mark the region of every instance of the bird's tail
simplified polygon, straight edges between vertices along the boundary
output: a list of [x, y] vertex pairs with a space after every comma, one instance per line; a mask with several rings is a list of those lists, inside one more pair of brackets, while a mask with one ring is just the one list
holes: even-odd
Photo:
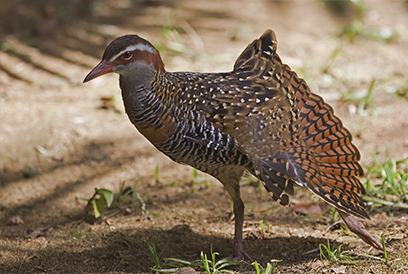
[[365, 210], [361, 195], [365, 195], [365, 190], [357, 177], [363, 176], [363, 171], [358, 162], [360, 159], [360, 154], [358, 150], [352, 143], [352, 136], [348, 130], [344, 128], [340, 119], [333, 114], [333, 109], [328, 105], [324, 101], [320, 96], [313, 94], [308, 90], [297, 92], [302, 93], [302, 98], [308, 97], [302, 104], [300, 117], [301, 121], [301, 127], [303, 131], [302, 139], [309, 149], [309, 154], [313, 156], [317, 163], [317, 170], [320, 174], [320, 181], [310, 185], [310, 189], [330, 204], [343, 211], [361, 217], [370, 218]]
[[339, 118], [334, 115], [332, 107], [325, 103], [321, 97], [315, 94], [311, 93], [304, 80], [298, 78], [296, 74], [289, 67], [285, 65], [287, 71], [286, 75], [290, 77], [290, 81], [295, 91], [298, 105], [300, 109], [300, 128], [302, 132], [301, 144], [289, 149], [288, 152], [303, 172], [302, 181], [308, 188], [327, 202], [340, 210], [350, 214], [365, 218], [370, 218], [364, 208], [364, 203], [360, 195], [365, 195], [365, 190], [357, 177], [363, 176], [363, 171], [358, 162], [360, 159], [360, 154], [358, 150], [352, 143], [352, 135], [343, 125]]

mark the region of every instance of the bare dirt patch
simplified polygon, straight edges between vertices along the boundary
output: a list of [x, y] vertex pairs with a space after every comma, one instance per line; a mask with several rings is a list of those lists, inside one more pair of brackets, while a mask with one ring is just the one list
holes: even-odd
[[[394, 92], [406, 91], [408, 66], [408, 11], [405, 1], [365, 1], [363, 26], [376, 29], [387, 28], [399, 34], [390, 42], [359, 36], [351, 43], [337, 35], [357, 17], [353, 11], [343, 15], [334, 15], [318, 1], [156, 1], [136, 2], [124, 1], [67, 1], [73, 5], [68, 7], [65, 1], [46, 2], [29, 10], [27, 1], [1, 1], [0, 54], [0, 114], [1, 120], [0, 149], [0, 273], [136, 273], [149, 272], [152, 265], [143, 241], [156, 242], [160, 258], [177, 258], [192, 261], [198, 259], [202, 250], [209, 255], [211, 245], [223, 258], [232, 254], [233, 223], [228, 195], [217, 181], [200, 173], [209, 183], [204, 184], [194, 180], [191, 168], [175, 164], [153, 148], [130, 124], [123, 110], [116, 76], [109, 75], [86, 85], [81, 83], [87, 72], [98, 62], [107, 43], [116, 37], [126, 33], [137, 33], [151, 41], [161, 49], [168, 70], [211, 71], [229, 71], [236, 58], [246, 45], [270, 27], [276, 32], [279, 44], [278, 52], [284, 61], [305, 78], [314, 91], [325, 97], [355, 137], [355, 142], [362, 154], [362, 165], [372, 165], [370, 150], [383, 160], [386, 156], [401, 159], [408, 156], [408, 102], [406, 98], [397, 99]], [[272, 259], [281, 260], [275, 273], [306, 273], [311, 271], [311, 262], [318, 257], [318, 252], [304, 253], [327, 243], [327, 238], [357, 254], [381, 255], [360, 240], [346, 235], [338, 229], [322, 235], [330, 222], [322, 218], [298, 218], [291, 208], [278, 207], [264, 190], [260, 196], [257, 182], [243, 184], [242, 194], [246, 207], [244, 246], [253, 259], [264, 265]], [[137, 185], [137, 190], [152, 215], [151, 219], [134, 210], [130, 215], [118, 214], [101, 223], [92, 225], [84, 222], [82, 216], [86, 202], [77, 198], [91, 198], [95, 188], [107, 188], [117, 193], [123, 180], [129, 186]], [[371, 220], [366, 222], [366, 228], [379, 239], [382, 232], [387, 234], [387, 245], [400, 255], [393, 255], [388, 266], [378, 260], [362, 259], [361, 267], [369, 273], [382, 273], [397, 259], [407, 254], [407, 224], [406, 211], [378, 208], [370, 210]], [[358, 115], [352, 103], [341, 100], [341, 92], [367, 90], [373, 77], [377, 79], [373, 91], [373, 106]], [[295, 204], [319, 203], [324, 212], [328, 208], [308, 191], [299, 189], [291, 202]], [[335, 48], [341, 49], [325, 75], [322, 71]], [[347, 264], [345, 273], [364, 273], [361, 268]], [[241, 272], [255, 270], [248, 262], [234, 269]], [[38, 230], [39, 235], [33, 239], [25, 237], [29, 230]], [[263, 234], [260, 229], [261, 220], [270, 226]], [[152, 175], [159, 165], [158, 179]], [[100, 97], [111, 98], [108, 105]]]

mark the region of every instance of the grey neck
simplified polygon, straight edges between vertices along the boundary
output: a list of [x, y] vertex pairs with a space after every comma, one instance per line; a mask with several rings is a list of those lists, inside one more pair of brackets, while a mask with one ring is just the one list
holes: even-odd
[[152, 93], [151, 88], [151, 84], [153, 80], [154, 74], [154, 70], [152, 65], [148, 65], [142, 62], [136, 62], [131, 67], [120, 73], [119, 83], [122, 91], [122, 95], [126, 111], [129, 114], [135, 110], [142, 109], [146, 107], [143, 102], [145, 98], [149, 96]]

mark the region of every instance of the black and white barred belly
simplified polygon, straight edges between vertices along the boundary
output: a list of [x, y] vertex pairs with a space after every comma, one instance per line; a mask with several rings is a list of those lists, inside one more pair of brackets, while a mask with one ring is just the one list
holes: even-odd
[[238, 150], [235, 143], [236, 141], [231, 135], [223, 133], [210, 122], [206, 120], [203, 116], [198, 113], [190, 112], [193, 117], [189, 117], [188, 121], [180, 121], [177, 125], [174, 135], [165, 143], [156, 147], [176, 162], [189, 165], [197, 169], [215, 176], [227, 169], [233, 167], [247, 167], [251, 164], [248, 158]]

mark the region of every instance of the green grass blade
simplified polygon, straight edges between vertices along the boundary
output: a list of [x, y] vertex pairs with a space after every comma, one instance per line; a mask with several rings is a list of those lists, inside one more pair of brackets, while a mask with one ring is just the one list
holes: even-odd
[[259, 265], [256, 261], [251, 264], [255, 266], [256, 274], [260, 274], [260, 267], [259, 269], [260, 266]]
[[[408, 258], [408, 255], [404, 256], [404, 257], [400, 259], [396, 262], [389, 268], [385, 274], [391, 273], [389, 272], [395, 267], [402, 261], [407, 258]], [[396, 271], [399, 271], [405, 268], [408, 268], [408, 266], [403, 266]]]
[[158, 256], [156, 250], [156, 242], [153, 244], [151, 244], [147, 241], [143, 241], [143, 243], [147, 248], [149, 252], [149, 254], [153, 262], [154, 266], [154, 267], [158, 268], [160, 266]]

